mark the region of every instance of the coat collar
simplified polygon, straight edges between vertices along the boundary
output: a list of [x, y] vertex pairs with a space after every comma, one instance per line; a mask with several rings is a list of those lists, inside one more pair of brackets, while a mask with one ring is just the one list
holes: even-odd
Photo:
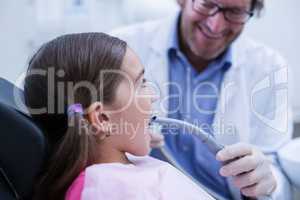
[[159, 25], [157, 31], [154, 36], [151, 43], [151, 48], [153, 51], [161, 56], [167, 55], [166, 54], [168, 50], [170, 41], [171, 31], [173, 31], [173, 27], [175, 22], [175, 19], [176, 21], [179, 14], [179, 11], [178, 11], [174, 13], [169, 17], [163, 20]]

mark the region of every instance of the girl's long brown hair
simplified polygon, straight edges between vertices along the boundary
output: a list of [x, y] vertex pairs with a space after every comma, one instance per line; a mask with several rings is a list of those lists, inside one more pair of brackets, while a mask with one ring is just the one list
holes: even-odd
[[[34, 199], [43, 200], [63, 200], [66, 194], [67, 189], [78, 175], [88, 166], [94, 163], [95, 157], [95, 138], [90, 134], [84, 134], [82, 127], [82, 123], [86, 123], [83, 116], [79, 114], [72, 115], [68, 117], [67, 113], [67, 109], [70, 104], [70, 97], [68, 96], [67, 85], [70, 83], [76, 84], [82, 81], [89, 82], [97, 88], [101, 88], [102, 93], [97, 97], [104, 103], [109, 103], [113, 101], [115, 88], [116, 88], [121, 77], [116, 73], [106, 73], [102, 76], [98, 76], [101, 70], [119, 70], [121, 66], [128, 45], [123, 41], [102, 33], [82, 33], [80, 34], [70, 34], [59, 37], [43, 45], [32, 58], [30, 61], [24, 86], [25, 102], [30, 111], [33, 118], [43, 129], [49, 145], [48, 155], [45, 160], [45, 166], [37, 183], [35, 190]], [[79, 103], [85, 108], [92, 104], [90, 91], [79, 87], [74, 95], [73, 103]], [[46, 108], [47, 112], [34, 113], [31, 111], [36, 108]], [[58, 90], [58, 86], [66, 85], [62, 89]], [[70, 125], [72, 121], [74, 125]]]

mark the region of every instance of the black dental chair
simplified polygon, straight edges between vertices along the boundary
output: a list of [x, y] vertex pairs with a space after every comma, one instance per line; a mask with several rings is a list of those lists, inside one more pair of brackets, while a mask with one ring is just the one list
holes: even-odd
[[41, 169], [45, 153], [46, 145], [41, 129], [31, 120], [24, 107], [20, 107], [20, 103], [16, 99], [23, 101], [23, 92], [12, 84], [4, 79], [0, 78], [0, 200], [30, 200], [32, 197], [32, 193], [35, 180]]

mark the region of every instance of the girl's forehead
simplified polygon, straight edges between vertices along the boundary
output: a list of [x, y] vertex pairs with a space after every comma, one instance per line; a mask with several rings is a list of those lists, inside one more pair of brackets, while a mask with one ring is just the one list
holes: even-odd
[[136, 79], [144, 69], [144, 68], [141, 63], [138, 57], [132, 50], [128, 48], [126, 52], [125, 57], [124, 57], [121, 69], [123, 69], [120, 71], [122, 71], [128, 75], [133, 79]]

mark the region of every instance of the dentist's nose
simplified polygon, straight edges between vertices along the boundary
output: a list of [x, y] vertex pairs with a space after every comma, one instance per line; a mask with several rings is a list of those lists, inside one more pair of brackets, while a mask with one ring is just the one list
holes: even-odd
[[212, 33], [217, 33], [215, 34], [221, 33], [225, 31], [228, 25], [228, 23], [225, 18], [224, 14], [222, 12], [218, 12], [213, 16], [207, 18], [207, 23], [206, 23], [208, 27]]

